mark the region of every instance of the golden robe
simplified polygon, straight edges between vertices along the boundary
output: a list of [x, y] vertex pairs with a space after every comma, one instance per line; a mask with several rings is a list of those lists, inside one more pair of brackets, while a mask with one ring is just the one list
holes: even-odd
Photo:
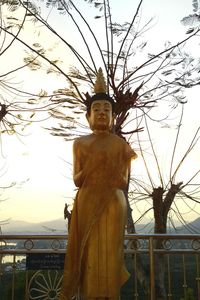
[[126, 219], [126, 201], [123, 191], [127, 183], [127, 176], [130, 166], [130, 159], [136, 157], [135, 153], [125, 141], [114, 134], [100, 135], [92, 135], [81, 137], [76, 140], [81, 156], [84, 175], [84, 181], [77, 193], [73, 208], [66, 256], [65, 261], [63, 283], [60, 299], [65, 300], [69, 300], [76, 294], [78, 290], [84, 299], [101, 297], [103, 298], [108, 297], [114, 299], [118, 299], [121, 286], [129, 279], [129, 274], [125, 267], [124, 262], [123, 244], [124, 238], [124, 230]]

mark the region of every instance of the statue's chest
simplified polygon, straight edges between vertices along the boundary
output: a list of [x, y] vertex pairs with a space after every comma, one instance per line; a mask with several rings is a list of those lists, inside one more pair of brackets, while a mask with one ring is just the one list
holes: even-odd
[[83, 163], [89, 160], [91, 160], [94, 162], [95, 160], [104, 163], [115, 160], [117, 162], [116, 160], [120, 158], [122, 149], [117, 145], [110, 140], [103, 139], [97, 140], [99, 141], [85, 143], [84, 147], [82, 149], [82, 159]]

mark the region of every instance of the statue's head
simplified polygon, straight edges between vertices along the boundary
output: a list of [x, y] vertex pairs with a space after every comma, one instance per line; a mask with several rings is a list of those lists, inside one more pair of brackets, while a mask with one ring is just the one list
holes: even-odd
[[87, 114], [90, 114], [92, 104], [96, 101], [107, 101], [111, 104], [112, 108], [112, 114], [114, 114], [115, 110], [115, 102], [113, 98], [107, 93], [107, 88], [105, 80], [102, 69], [100, 68], [99, 68], [94, 86], [94, 95], [90, 97], [91, 96], [87, 95], [89, 96], [86, 102]]
[[112, 110], [112, 114], [114, 114], [115, 110], [115, 102], [114, 102], [113, 98], [110, 97], [107, 93], [103, 92], [101, 92], [94, 94], [90, 99], [90, 101], [88, 101], [87, 108], [87, 114], [89, 114], [90, 116], [91, 108], [92, 104], [96, 101], [106, 101], [110, 103]]
[[93, 131], [96, 130], [110, 131], [112, 128], [114, 120], [114, 103], [111, 97], [110, 99], [108, 95], [104, 94], [103, 93], [101, 98], [100, 95], [96, 94], [92, 100], [87, 112], [86, 117], [89, 123], [90, 127]]
[[86, 105], [87, 111], [87, 112], [86, 116], [92, 130], [96, 129], [105, 130], [110, 130], [112, 127], [114, 119], [115, 105], [114, 99], [107, 93], [106, 92], [106, 87], [105, 80], [103, 74], [102, 69], [100, 68], [97, 74], [97, 78], [94, 86], [94, 90], [95, 94], [91, 97], [88, 100]]

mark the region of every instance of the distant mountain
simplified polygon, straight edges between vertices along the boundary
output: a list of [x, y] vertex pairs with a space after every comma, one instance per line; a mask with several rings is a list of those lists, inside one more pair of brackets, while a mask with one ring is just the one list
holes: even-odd
[[[61, 218], [59, 219], [53, 220], [36, 223], [26, 222], [18, 220], [11, 220], [8, 224], [4, 225], [1, 226], [2, 232], [4, 234], [50, 234], [48, 233], [57, 234], [66, 234], [67, 232], [67, 221]], [[175, 229], [171, 229], [170, 228], [169, 233], [185, 234], [189, 234], [193, 233], [199, 234], [200, 232], [200, 217], [195, 220], [182, 226], [177, 226], [176, 231]], [[140, 234], [151, 233], [153, 233], [154, 223], [147, 221], [146, 220], [146, 224], [136, 224], [136, 232]]]
[[200, 234], [200, 217], [198, 218], [193, 221], [179, 227], [177, 227], [176, 232], [176, 233], [181, 234], [189, 234], [193, 233], [193, 234], [197, 233], [195, 234]]
[[63, 219], [55, 219], [57, 220], [46, 221], [38, 223], [34, 223], [17, 220], [11, 220], [8, 224], [4, 225], [1, 226], [2, 232], [4, 234], [22, 234], [24, 233], [29, 234], [27, 233], [34, 234], [45, 234], [49, 233], [60, 234], [65, 234], [67, 231], [67, 221]]

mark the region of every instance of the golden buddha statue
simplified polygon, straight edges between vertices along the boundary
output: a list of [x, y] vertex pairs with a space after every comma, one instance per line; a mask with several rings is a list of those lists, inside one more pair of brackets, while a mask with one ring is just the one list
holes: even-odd
[[87, 112], [86, 116], [93, 133], [76, 139], [73, 146], [74, 168], [74, 172], [73, 177], [75, 185], [79, 188], [74, 203], [70, 225], [70, 229], [64, 268], [63, 285], [61, 290], [60, 299], [65, 300], [70, 300], [79, 293], [84, 300], [118, 300], [120, 296], [120, 288], [129, 279], [129, 274], [125, 267], [124, 260], [124, 230], [126, 222], [126, 214], [127, 212], [126, 201], [123, 190], [127, 185], [128, 175], [130, 168], [131, 159], [137, 157], [136, 153], [129, 146], [126, 141], [111, 132], [114, 119], [114, 108], [115, 104], [112, 98], [100, 89], [105, 89], [102, 79], [102, 75], [100, 70], [101, 81], [97, 76], [97, 80], [96, 87], [100, 81], [100, 87], [98, 91], [87, 105]]

